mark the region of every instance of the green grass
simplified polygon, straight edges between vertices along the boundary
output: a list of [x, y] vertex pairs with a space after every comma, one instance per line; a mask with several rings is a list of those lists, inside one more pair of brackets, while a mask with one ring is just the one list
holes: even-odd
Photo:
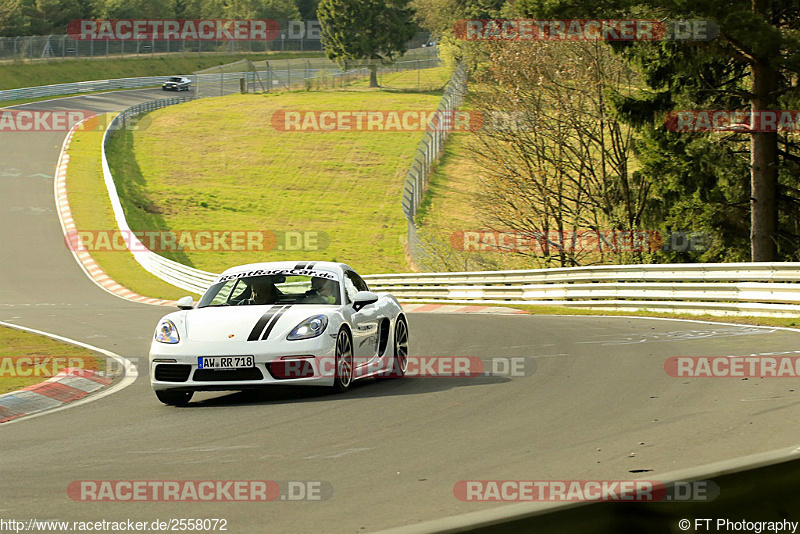
[[[296, 58], [323, 57], [321, 52], [274, 52], [270, 53], [236, 54], [215, 54], [157, 55], [148, 57], [77, 59], [54, 60], [45, 62], [15, 63], [0, 64], [0, 90], [93, 80], [160, 75], [190, 74], [196, 71], [244, 59], [256, 61]], [[0, 106], [8, 105], [0, 101]]]
[[512, 252], [472, 251], [468, 252], [454, 249], [451, 237], [457, 232], [486, 230], [486, 226], [475, 205], [480, 189], [479, 176], [485, 171], [473, 160], [468, 147], [475, 138], [475, 134], [468, 132], [454, 132], [448, 137], [443, 155], [430, 174], [427, 190], [417, 212], [416, 221], [422, 239], [434, 253], [429, 266], [436, 270], [482, 270], [525, 269], [541, 267], [532, 257], [519, 255]]
[[[77, 131], [68, 150], [70, 158], [67, 177], [68, 199], [76, 226], [79, 231], [104, 230], [116, 230], [117, 226], [103, 179], [100, 155], [103, 130]], [[141, 295], [157, 298], [176, 299], [189, 293], [164, 282], [144, 270], [136, 261], [131, 253], [126, 251], [92, 251], [91, 255], [109, 276], [120, 284]], [[100, 123], [104, 124], [112, 118], [112, 113], [99, 118]]]
[[[33, 334], [6, 327], [0, 327], [0, 384], [0, 395], [45, 381], [70, 363], [74, 367], [98, 370], [105, 369], [105, 359], [86, 349], [54, 340], [47, 337]], [[43, 363], [43, 366], [29, 365], [36, 362]], [[48, 360], [51, 358], [65, 359], [56, 361]], [[34, 362], [28, 362], [23, 358], [30, 358]]]
[[[417, 70], [407, 70], [391, 72], [379, 73], [378, 78], [378, 82], [382, 89], [388, 90], [421, 91], [429, 91], [442, 90], [452, 75], [452, 69], [442, 66], [443, 67], [425, 68]], [[349, 87], [354, 89], [368, 87], [369, 83], [369, 77], [367, 76], [353, 83]]]
[[129, 224], [135, 230], [253, 230], [319, 232], [327, 236], [328, 246], [322, 250], [294, 251], [197, 251], [163, 254], [170, 258], [195, 267], [216, 272], [237, 264], [260, 261], [311, 260], [345, 261], [363, 273], [408, 271], [404, 250], [406, 223], [399, 205], [402, 182], [422, 132], [281, 132], [272, 127], [271, 117], [277, 110], [434, 110], [441, 95], [421, 93], [408, 94], [373, 92], [296, 92], [273, 95], [243, 95], [201, 100], [156, 111], [149, 116], [147, 129], [116, 135], [109, 148], [112, 170], [119, 186]]

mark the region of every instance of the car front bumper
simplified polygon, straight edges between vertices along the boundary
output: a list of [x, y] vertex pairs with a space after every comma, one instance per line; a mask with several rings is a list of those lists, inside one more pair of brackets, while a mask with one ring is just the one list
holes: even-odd
[[[152, 387], [156, 390], [212, 391], [217, 390], [239, 390], [280, 385], [333, 386], [335, 373], [335, 339], [326, 332], [316, 338], [294, 341], [268, 342], [248, 342], [245, 347], [238, 343], [233, 351], [231, 344], [226, 342], [204, 343], [185, 341], [176, 344], [152, 343], [149, 358], [149, 376]], [[255, 367], [236, 370], [199, 369], [199, 357], [218, 357], [223, 356], [254, 356]]]

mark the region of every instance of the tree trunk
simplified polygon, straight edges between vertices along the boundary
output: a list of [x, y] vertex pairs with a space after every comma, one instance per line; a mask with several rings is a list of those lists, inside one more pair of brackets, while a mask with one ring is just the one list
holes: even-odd
[[[775, 262], [777, 252], [775, 238], [778, 220], [777, 207], [778, 164], [777, 159], [777, 132], [751, 132], [751, 259], [755, 262]], [[755, 112], [773, 109], [777, 87], [777, 72], [769, 63], [769, 58], [761, 57], [755, 60], [751, 67], [752, 85], [751, 109], [753, 113], [750, 124], [755, 124]], [[761, 0], [753, 0], [754, 12], [765, 14], [767, 1]]]
[[379, 87], [377, 79], [377, 66], [373, 65], [371, 66], [370, 67], [370, 88], [375, 88]]

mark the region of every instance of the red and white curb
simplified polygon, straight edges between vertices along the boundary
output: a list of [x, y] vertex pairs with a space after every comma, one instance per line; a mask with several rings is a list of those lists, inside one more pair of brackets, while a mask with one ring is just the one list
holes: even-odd
[[11, 424], [34, 417], [95, 401], [119, 391], [134, 383], [138, 376], [138, 371], [133, 362], [113, 352], [66, 337], [6, 322], [0, 322], [1, 326], [51, 338], [58, 341], [93, 351], [106, 357], [107, 365], [113, 365], [112, 369], [120, 369], [111, 374], [77, 368], [65, 368], [55, 376], [44, 382], [16, 391], [0, 395], [0, 424]]
[[[85, 273], [94, 283], [104, 290], [116, 296], [135, 302], [156, 305], [175, 306], [175, 301], [151, 298], [140, 295], [122, 286], [106, 274], [81, 243], [76, 247], [69, 247], [74, 257]], [[69, 158], [67, 152], [74, 134], [81, 127], [82, 122], [73, 127], [68, 133], [63, 144], [56, 169], [54, 184], [54, 189], [57, 211], [65, 238], [65, 242], [69, 242], [67, 236], [74, 235], [77, 231], [71, 212], [67, 195], [66, 181]]]
[[415, 304], [405, 303], [401, 305], [406, 312], [415, 313], [469, 313], [492, 314], [502, 315], [517, 314], [528, 314], [525, 311], [507, 307], [495, 307], [475, 305], [458, 305], [436, 304]]
[[65, 404], [79, 400], [111, 384], [113, 379], [97, 371], [74, 368], [65, 368], [55, 376], [44, 382], [30, 386], [14, 392], [0, 395], [0, 424], [14, 419], [59, 407]]

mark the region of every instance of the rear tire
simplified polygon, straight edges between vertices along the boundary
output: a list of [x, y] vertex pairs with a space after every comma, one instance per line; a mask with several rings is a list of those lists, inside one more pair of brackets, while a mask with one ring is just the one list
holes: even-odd
[[333, 389], [337, 392], [343, 392], [349, 389], [353, 381], [354, 366], [352, 346], [352, 340], [349, 333], [346, 329], [342, 328], [337, 336], [335, 354], [335, 373]]
[[167, 405], [176, 406], [184, 406], [188, 404], [193, 396], [193, 392], [166, 390], [157, 390], [155, 393], [159, 401]]

